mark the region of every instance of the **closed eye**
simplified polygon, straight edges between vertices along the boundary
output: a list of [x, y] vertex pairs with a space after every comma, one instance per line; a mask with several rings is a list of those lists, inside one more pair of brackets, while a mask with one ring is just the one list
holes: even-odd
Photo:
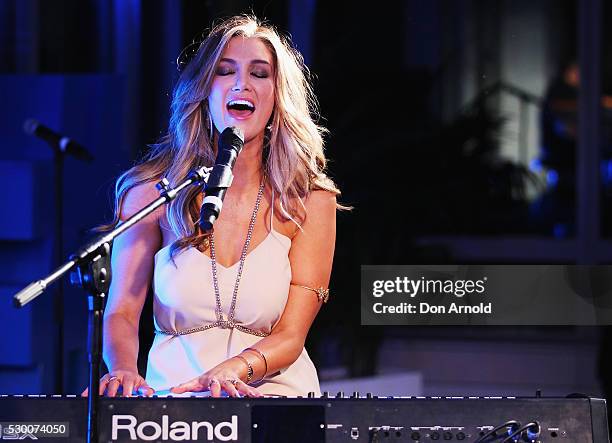
[[235, 71], [231, 69], [227, 68], [219, 68], [216, 72], [217, 75], [224, 76], [230, 75], [235, 73]]

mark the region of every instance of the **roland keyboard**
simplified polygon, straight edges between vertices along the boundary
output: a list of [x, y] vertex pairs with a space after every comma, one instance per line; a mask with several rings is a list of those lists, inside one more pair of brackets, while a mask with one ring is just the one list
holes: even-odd
[[[178, 398], [164, 397], [142, 398], [101, 398], [99, 414], [100, 442], [166, 441], [263, 442], [271, 443], [362, 442], [417, 442], [452, 441], [500, 443], [524, 427], [513, 441], [573, 443], [609, 443], [605, 400], [592, 398], [452, 397], [377, 397], [355, 393], [350, 396], [341, 395], [304, 398]], [[0, 441], [20, 439], [65, 442], [86, 442], [86, 399], [75, 396], [4, 396], [0, 397]]]

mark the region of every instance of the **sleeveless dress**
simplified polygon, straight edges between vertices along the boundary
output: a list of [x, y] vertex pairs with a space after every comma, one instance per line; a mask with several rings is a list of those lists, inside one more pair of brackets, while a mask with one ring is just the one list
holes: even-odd
[[[174, 264], [170, 258], [170, 245], [160, 249], [155, 256], [153, 285], [154, 293], [154, 319], [156, 332], [153, 344], [149, 352], [146, 379], [150, 386], [158, 392], [167, 390], [202, 374], [218, 364], [260, 341], [262, 337], [245, 332], [245, 328], [262, 333], [269, 334], [282, 315], [287, 301], [291, 277], [291, 265], [288, 257], [291, 241], [288, 237], [275, 231], [273, 227], [274, 209], [272, 204], [271, 209], [270, 231], [263, 241], [247, 254], [236, 301], [234, 321], [239, 326], [232, 328], [213, 327], [182, 335], [169, 335], [167, 331], [177, 332], [209, 325], [217, 320], [215, 314], [215, 299], [210, 258], [195, 248], [190, 247], [175, 255]], [[304, 396], [311, 392], [321, 395], [316, 369], [304, 348], [297, 360], [288, 367], [274, 374], [269, 374], [262, 382], [255, 385], [264, 395]], [[217, 269], [221, 306], [226, 318], [229, 310], [238, 269], [239, 262], [227, 268], [217, 263]]]

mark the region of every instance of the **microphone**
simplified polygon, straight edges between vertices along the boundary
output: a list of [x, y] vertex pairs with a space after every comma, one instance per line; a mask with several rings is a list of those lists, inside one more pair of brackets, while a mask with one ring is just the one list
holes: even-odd
[[55, 149], [72, 156], [82, 161], [91, 162], [94, 158], [85, 147], [70, 139], [55, 132], [34, 119], [29, 119], [24, 122], [24, 130], [26, 134], [38, 137], [50, 144]]
[[243, 131], [235, 127], [228, 127], [219, 136], [217, 157], [213, 168], [209, 176], [205, 189], [205, 196], [202, 203], [200, 214], [199, 226], [204, 233], [212, 230], [213, 224], [218, 217], [223, 205], [223, 200], [227, 189], [231, 184], [233, 180], [233, 175], [232, 170], [234, 166], [236, 159], [243, 147], [244, 141]]

